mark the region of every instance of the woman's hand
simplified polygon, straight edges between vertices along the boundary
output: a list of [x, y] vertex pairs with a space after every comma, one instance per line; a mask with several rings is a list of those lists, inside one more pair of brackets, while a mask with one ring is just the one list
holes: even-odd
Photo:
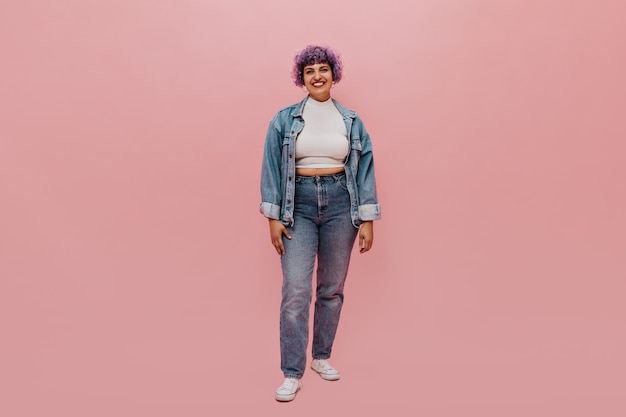
[[271, 242], [274, 247], [279, 255], [283, 255], [285, 253], [285, 249], [283, 243], [282, 237], [283, 233], [288, 239], [291, 239], [291, 236], [288, 232], [285, 226], [278, 220], [273, 219], [269, 219], [269, 223]]
[[373, 221], [364, 221], [361, 225], [359, 233], [359, 243], [360, 253], [364, 253], [370, 250], [372, 246], [373, 242]]

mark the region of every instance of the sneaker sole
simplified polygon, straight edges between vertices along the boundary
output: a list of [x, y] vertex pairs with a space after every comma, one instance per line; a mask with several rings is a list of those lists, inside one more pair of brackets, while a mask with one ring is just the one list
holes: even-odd
[[322, 379], [329, 381], [335, 381], [340, 379], [340, 375], [338, 375], [328, 376], [324, 374], [318, 373]]
[[276, 394], [275, 397], [276, 400], [280, 402], [288, 402], [293, 400], [296, 396], [296, 394], [293, 394], [285, 396], [280, 395]]
[[294, 400], [298, 391], [302, 388], [301, 384], [297, 389], [295, 393], [287, 395], [281, 395], [277, 393], [275, 393], [275, 399], [280, 402], [288, 402]]
[[340, 379], [340, 374], [334, 375], [330, 375], [330, 376], [319, 372], [315, 369], [312, 366], [311, 369], [317, 373], [323, 379], [329, 381], [335, 381]]

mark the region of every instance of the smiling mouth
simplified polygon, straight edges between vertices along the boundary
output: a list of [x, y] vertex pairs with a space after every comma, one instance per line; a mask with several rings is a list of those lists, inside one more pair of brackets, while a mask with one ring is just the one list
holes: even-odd
[[318, 82], [311, 84], [315, 87], [321, 87], [326, 83], [322, 82]]

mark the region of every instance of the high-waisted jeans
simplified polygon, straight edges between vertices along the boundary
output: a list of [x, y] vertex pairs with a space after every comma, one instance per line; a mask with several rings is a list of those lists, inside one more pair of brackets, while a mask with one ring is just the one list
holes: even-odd
[[344, 286], [352, 250], [358, 230], [352, 223], [350, 213], [350, 198], [347, 190], [345, 173], [334, 175], [306, 177], [297, 176], [296, 181], [294, 224], [288, 230], [292, 238], [283, 237], [285, 253], [281, 258], [283, 277], [280, 323], [281, 368], [285, 377], [300, 378], [304, 374], [309, 331], [309, 313], [312, 296], [312, 279], [315, 262], [317, 257], [316, 292], [313, 332], [312, 355], [314, 359], [326, 359], [330, 357], [344, 298]]

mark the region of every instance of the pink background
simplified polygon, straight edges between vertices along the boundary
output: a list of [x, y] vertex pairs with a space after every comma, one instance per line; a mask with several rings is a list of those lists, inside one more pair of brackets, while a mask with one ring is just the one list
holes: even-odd
[[[499, 416], [626, 416], [626, 336], [624, 332], [626, 276], [626, 82], [626, 4], [618, 0], [529, 0], [315, 1], [39, 0], [0, 3], [0, 410], [1, 416], [85, 416], [340, 415]], [[304, 97], [288, 78], [293, 54], [308, 43], [330, 44], [343, 54], [346, 74], [333, 96], [360, 113], [374, 140], [383, 221], [376, 223], [374, 250], [364, 256], [355, 252], [333, 362], [344, 373], [341, 382], [327, 383], [309, 371], [295, 402], [276, 404], [272, 393], [282, 380], [278, 349], [279, 261], [269, 241], [266, 221], [258, 214], [260, 161], [267, 122], [278, 108]]]

